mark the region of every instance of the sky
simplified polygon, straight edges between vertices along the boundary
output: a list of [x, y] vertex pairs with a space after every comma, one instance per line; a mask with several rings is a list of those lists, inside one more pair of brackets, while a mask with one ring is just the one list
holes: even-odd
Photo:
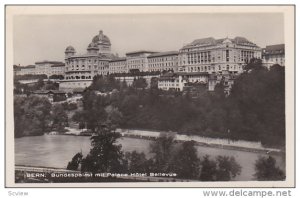
[[128, 14], [116, 15], [102, 14], [96, 15], [18, 15], [14, 17], [13, 32], [13, 59], [15, 64], [23, 66], [33, 64], [38, 61], [48, 60], [59, 61], [64, 61], [64, 52], [66, 47], [70, 45], [74, 47], [78, 54], [84, 54], [88, 45], [94, 36], [101, 30], [109, 37], [112, 45], [112, 52], [124, 57], [126, 52], [139, 50], [166, 51], [178, 50], [195, 39], [210, 37], [219, 38], [242, 36], [262, 47], [268, 45], [284, 43], [284, 18], [282, 13], [236, 13], [227, 14], [217, 13], [212, 14], [206, 13], [198, 14]]

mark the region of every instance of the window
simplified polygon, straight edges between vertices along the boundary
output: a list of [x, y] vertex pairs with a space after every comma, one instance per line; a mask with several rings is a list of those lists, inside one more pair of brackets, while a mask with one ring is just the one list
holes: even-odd
[[229, 50], [226, 50], [226, 62], [229, 62]]

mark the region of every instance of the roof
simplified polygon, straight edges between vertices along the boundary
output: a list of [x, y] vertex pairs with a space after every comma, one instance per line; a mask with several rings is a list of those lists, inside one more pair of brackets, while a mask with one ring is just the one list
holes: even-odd
[[165, 73], [159, 77], [159, 80], [161, 80], [174, 79], [178, 77], [178, 74], [172, 72], [168, 72], [166, 73]]
[[20, 66], [20, 69], [28, 69], [35, 68], [35, 65], [29, 65], [25, 66]]
[[168, 56], [173, 55], [177, 55], [180, 53], [177, 51], [168, 51], [166, 52], [154, 53], [148, 56], [148, 58], [157, 57]]
[[47, 60], [43, 61], [35, 62], [35, 64], [65, 64], [63, 62], [59, 61], [48, 61]]
[[110, 39], [105, 35], [104, 35], [102, 30], [100, 30], [98, 35], [94, 36], [92, 40], [93, 43], [98, 43], [102, 44], [111, 45]]
[[67, 93], [59, 90], [36, 90], [38, 91], [33, 91], [34, 94], [47, 94], [51, 93], [58, 94], [63, 94]]
[[226, 42], [230, 42], [234, 43], [238, 45], [249, 45], [253, 46], [258, 47], [257, 45], [252, 42], [251, 42], [247, 39], [243, 37], [238, 36], [232, 39], [228, 38], [226, 38], [216, 39], [212, 37], [197, 39], [190, 43], [184, 46], [183, 49], [186, 48], [188, 48], [196, 46], [209, 46], [221, 44], [225, 41]]
[[179, 72], [176, 74], [181, 75], [187, 75], [191, 76], [202, 75], [209, 75], [209, 73], [207, 72]]
[[285, 44], [278, 44], [276, 45], [271, 45], [265, 46], [267, 47], [263, 49], [264, 54], [284, 54], [285, 52]]
[[122, 61], [126, 61], [126, 57], [118, 57], [120, 58], [115, 58], [109, 61], [110, 62], [115, 62]]
[[75, 54], [75, 48], [72, 46], [68, 46], [65, 50], [66, 54], [68, 52], [74, 52]]
[[137, 50], [139, 51], [134, 51], [126, 53], [126, 55], [140, 54], [147, 53], [157, 53], [157, 52], [145, 50]]
[[64, 67], [66, 65], [63, 63], [61, 64], [56, 64], [50, 66], [52, 67]]
[[74, 88], [73, 91], [73, 93], [83, 93], [85, 90], [85, 88]]

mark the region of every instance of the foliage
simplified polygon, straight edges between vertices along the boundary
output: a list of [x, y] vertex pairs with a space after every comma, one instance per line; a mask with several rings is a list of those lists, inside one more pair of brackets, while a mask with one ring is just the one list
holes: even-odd
[[63, 103], [62, 104], [62, 105], [64, 109], [64, 110], [68, 111], [72, 111], [77, 109], [78, 107], [77, 108], [77, 103], [72, 102], [72, 103], [65, 102]]
[[[122, 118], [119, 124], [120, 128], [141, 129], [146, 129], [164, 131], [173, 131], [190, 135], [196, 135], [215, 138], [222, 138], [238, 140], [261, 141], [263, 145], [271, 147], [284, 147], [285, 141], [285, 97], [284, 68], [280, 66], [275, 65], [268, 70], [261, 66], [260, 60], [250, 62], [246, 72], [236, 77], [233, 87], [229, 96], [224, 95], [224, 87], [222, 83], [218, 84], [213, 92], [201, 89], [193, 90], [200, 93], [194, 94], [188, 91], [184, 93], [172, 91], [163, 91], [155, 88], [154, 78], [149, 89], [142, 89], [146, 87], [145, 80], [140, 78], [135, 81], [132, 87], [123, 86], [124, 82], [114, 81], [112, 76], [106, 77], [99, 76], [95, 79], [91, 87], [84, 93], [83, 100], [83, 110], [81, 113], [85, 118], [80, 120], [87, 122], [90, 129], [93, 129], [97, 122], [96, 118], [101, 116], [105, 119], [106, 107], [114, 108], [118, 110]], [[108, 91], [106, 95], [99, 96], [95, 94], [94, 90]]]
[[75, 154], [71, 161], [69, 162], [67, 166], [67, 170], [78, 170], [78, 169], [83, 157], [82, 153], [80, 153], [82, 152]]
[[217, 161], [217, 165], [216, 180], [219, 181], [227, 181], [231, 180], [241, 173], [241, 166], [236, 162], [234, 157], [222, 156], [218, 156], [216, 160]]
[[241, 75], [236, 80], [233, 86], [231, 94], [228, 99], [228, 105], [230, 109], [228, 117], [229, 118], [229, 127], [231, 130], [232, 136], [242, 136], [246, 139], [260, 141], [267, 146], [278, 146], [276, 147], [284, 146], [285, 142], [285, 77], [284, 68], [277, 65], [275, 65], [268, 70], [261, 66], [252, 66], [253, 69], [247, 73]]
[[145, 89], [148, 85], [146, 81], [146, 79], [142, 78], [137, 78], [139, 79], [134, 79], [133, 84], [132, 82], [132, 87], [136, 89]]
[[98, 75], [93, 78], [93, 81], [89, 89], [96, 90], [103, 92], [109, 92], [115, 89], [120, 89], [121, 85], [121, 82], [115, 79], [113, 76], [110, 75], [106, 76]]
[[53, 82], [49, 80], [44, 84], [45, 85], [41, 88], [47, 90], [58, 90], [59, 88], [59, 84], [55, 82]]
[[205, 155], [204, 158], [201, 163], [202, 168], [201, 169], [201, 173], [199, 179], [202, 181], [215, 181], [216, 179], [217, 166], [215, 161], [213, 160], [209, 160], [209, 156], [207, 155]]
[[177, 174], [179, 178], [192, 179], [198, 179], [199, 177], [200, 164], [200, 160], [197, 155], [197, 151], [195, 147], [195, 143], [192, 141], [189, 141], [182, 143], [179, 148], [175, 153], [173, 159], [169, 168], [169, 171], [173, 172]]
[[68, 126], [68, 116], [62, 104], [57, 104], [53, 106], [52, 113], [52, 130], [60, 132], [64, 132], [64, 128]]
[[255, 171], [256, 171], [254, 175], [255, 179], [259, 180], [260, 181], [270, 181], [285, 180], [285, 174], [280, 168], [276, 166], [276, 161], [273, 157], [269, 156], [267, 157], [260, 157], [256, 160], [255, 167]]
[[216, 160], [210, 160], [208, 155], [206, 155], [201, 163], [201, 167], [202, 166], [200, 175], [199, 179], [202, 181], [229, 181], [233, 179], [238, 175], [241, 173], [241, 166], [236, 162], [234, 157], [222, 156], [218, 156], [217, 155]]
[[31, 96], [27, 97], [14, 97], [14, 119], [15, 133], [15, 137], [20, 137], [28, 135], [42, 135], [50, 129], [49, 126], [51, 119], [51, 113], [50, 115], [51, 108], [51, 104], [47, 98], [35, 96]]
[[153, 160], [151, 159], [148, 160], [143, 152], [140, 153], [136, 151], [132, 151], [134, 152], [126, 152], [125, 155], [125, 160], [127, 161], [128, 165], [128, 171], [132, 173], [150, 173], [153, 168]]
[[82, 161], [82, 165], [81, 170], [85, 172], [86, 171], [94, 173], [99, 172], [122, 172], [124, 165], [123, 154], [121, 150], [122, 145], [117, 145], [116, 142], [120, 135], [120, 134], [115, 132], [108, 126], [97, 127], [97, 135], [91, 137], [91, 143], [92, 147], [89, 153]]
[[167, 172], [169, 168], [171, 162], [172, 156], [172, 152], [174, 148], [174, 137], [172, 134], [168, 133], [161, 133], [159, 137], [154, 142], [150, 144], [150, 153], [154, 154], [153, 155], [154, 165], [154, 170], [158, 171]]

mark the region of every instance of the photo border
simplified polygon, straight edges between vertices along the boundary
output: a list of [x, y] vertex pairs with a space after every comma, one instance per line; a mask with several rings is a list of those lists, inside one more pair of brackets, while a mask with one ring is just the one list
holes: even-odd
[[[108, 4], [104, 5], [98, 4], [83, 4], [79, 5], [73, 4], [5, 4], [4, 20], [5, 30], [4, 36], [5, 50], [4, 68], [5, 92], [5, 128], [4, 139], [5, 153], [4, 158], [5, 166], [5, 188], [90, 188], [135, 188], [139, 187], [156, 188], [168, 188], [172, 187], [179, 188], [248, 188], [272, 188], [276, 187], [285, 188], [296, 188], [296, 183], [295, 179], [296, 171], [296, 141], [295, 124], [296, 113], [294, 109], [296, 105], [295, 95], [296, 91], [296, 86], [295, 82], [296, 76], [296, 50], [295, 46], [296, 36], [295, 32], [296, 22], [296, 12], [294, 4], [249, 4], [233, 4], [235, 5], [227, 4], [212, 4], [214, 5], [206, 4], [202, 5], [196, 4], [174, 4], [176, 5], [168, 4], [143, 4], [145, 5], [137, 4], [116, 4], [112, 5]], [[12, 100], [13, 94], [11, 90], [12, 82], [13, 67], [7, 67], [11, 65], [11, 55], [13, 54], [7, 52], [12, 49], [11, 41], [10, 40], [12, 36], [9, 32], [11, 24], [11, 18], [15, 11], [7, 10], [8, 7], [11, 8], [21, 7], [26, 8], [27, 11], [35, 7], [56, 7], [68, 9], [75, 7], [85, 8], [88, 7], [101, 7], [106, 8], [111, 7], [114, 11], [116, 7], [130, 8], [133, 6], [138, 6], [140, 11], [140, 7], [153, 7], [157, 8], [170, 7], [179, 7], [183, 8], [192, 7], [197, 8], [202, 7], [225, 8], [250, 7], [255, 8], [270, 7], [283, 8], [283, 7], [293, 10], [292, 18], [288, 13], [288, 19], [293, 21], [293, 24], [287, 24], [286, 15], [287, 10], [284, 12], [285, 16], [285, 34], [286, 54], [286, 65], [294, 64], [294, 67], [286, 69], [285, 77], [286, 112], [286, 169], [288, 181], [273, 181], [269, 182], [251, 181], [247, 182], [241, 181], [219, 182], [176, 182], [172, 183], [168, 182], [162, 182], [114, 183], [44, 183], [36, 183], [32, 184], [28, 183], [17, 184], [11, 181], [12, 177], [14, 181], [14, 174], [10, 171], [14, 170], [14, 163], [12, 169], [10, 161], [7, 161], [9, 154], [11, 154], [11, 145], [9, 146], [10, 141], [13, 134], [9, 136], [7, 131], [13, 131], [13, 113]], [[287, 133], [288, 129], [294, 132], [291, 137]], [[292, 149], [290, 144], [291, 138], [293, 141]], [[248, 183], [245, 185], [240, 185], [236, 183]], [[287, 78], [293, 75], [293, 79]], [[193, 183], [199, 184], [193, 187]], [[294, 113], [287, 113], [288, 110]], [[289, 152], [290, 151], [295, 155], [291, 155]], [[291, 25], [288, 29], [286, 25]], [[290, 31], [291, 26], [294, 31]], [[291, 91], [290, 86], [294, 87]], [[293, 93], [287, 93], [288, 90]], [[286, 108], [288, 104], [290, 108]], [[290, 173], [292, 169], [293, 174]]]

